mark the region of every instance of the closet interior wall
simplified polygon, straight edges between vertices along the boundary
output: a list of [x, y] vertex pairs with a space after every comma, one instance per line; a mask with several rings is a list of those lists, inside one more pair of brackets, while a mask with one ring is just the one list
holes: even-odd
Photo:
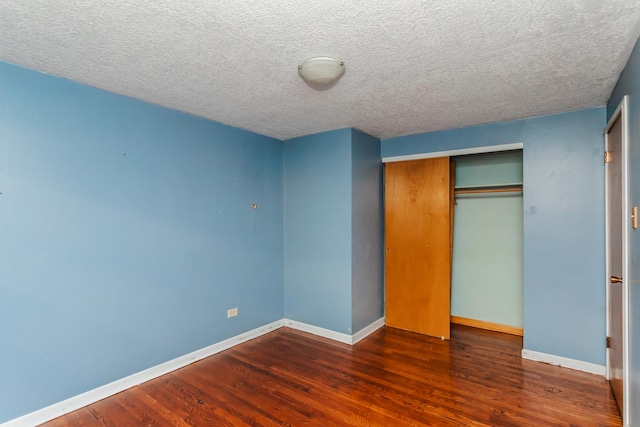
[[522, 335], [523, 321], [523, 255], [522, 150], [454, 157], [456, 168], [455, 181], [456, 185], [452, 269], [451, 322], [466, 324]]

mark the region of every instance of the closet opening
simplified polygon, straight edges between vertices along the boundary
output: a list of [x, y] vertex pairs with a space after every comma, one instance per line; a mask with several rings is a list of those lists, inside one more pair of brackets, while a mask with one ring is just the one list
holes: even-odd
[[464, 325], [523, 336], [523, 165], [522, 150], [514, 150], [450, 157], [455, 164], [455, 171], [451, 289], [451, 323]]

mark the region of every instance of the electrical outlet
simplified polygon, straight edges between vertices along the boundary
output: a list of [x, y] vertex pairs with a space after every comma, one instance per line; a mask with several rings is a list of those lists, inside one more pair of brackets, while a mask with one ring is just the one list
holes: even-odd
[[229, 318], [234, 317], [238, 315], [238, 308], [233, 308], [228, 310], [227, 311], [227, 317]]

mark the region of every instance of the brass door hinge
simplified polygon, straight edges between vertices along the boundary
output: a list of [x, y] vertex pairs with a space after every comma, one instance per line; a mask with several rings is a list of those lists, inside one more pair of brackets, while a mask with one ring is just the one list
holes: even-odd
[[611, 348], [611, 337], [606, 337], [606, 348]]
[[612, 153], [609, 151], [605, 151], [604, 154], [604, 162], [607, 163], [611, 163], [612, 161]]

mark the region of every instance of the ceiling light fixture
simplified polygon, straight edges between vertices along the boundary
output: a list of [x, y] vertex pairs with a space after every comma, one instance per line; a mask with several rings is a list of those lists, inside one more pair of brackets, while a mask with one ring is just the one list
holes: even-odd
[[315, 57], [307, 60], [298, 66], [298, 70], [300, 77], [312, 87], [317, 89], [326, 87], [337, 81], [345, 72], [345, 67], [343, 62], [330, 57]]

